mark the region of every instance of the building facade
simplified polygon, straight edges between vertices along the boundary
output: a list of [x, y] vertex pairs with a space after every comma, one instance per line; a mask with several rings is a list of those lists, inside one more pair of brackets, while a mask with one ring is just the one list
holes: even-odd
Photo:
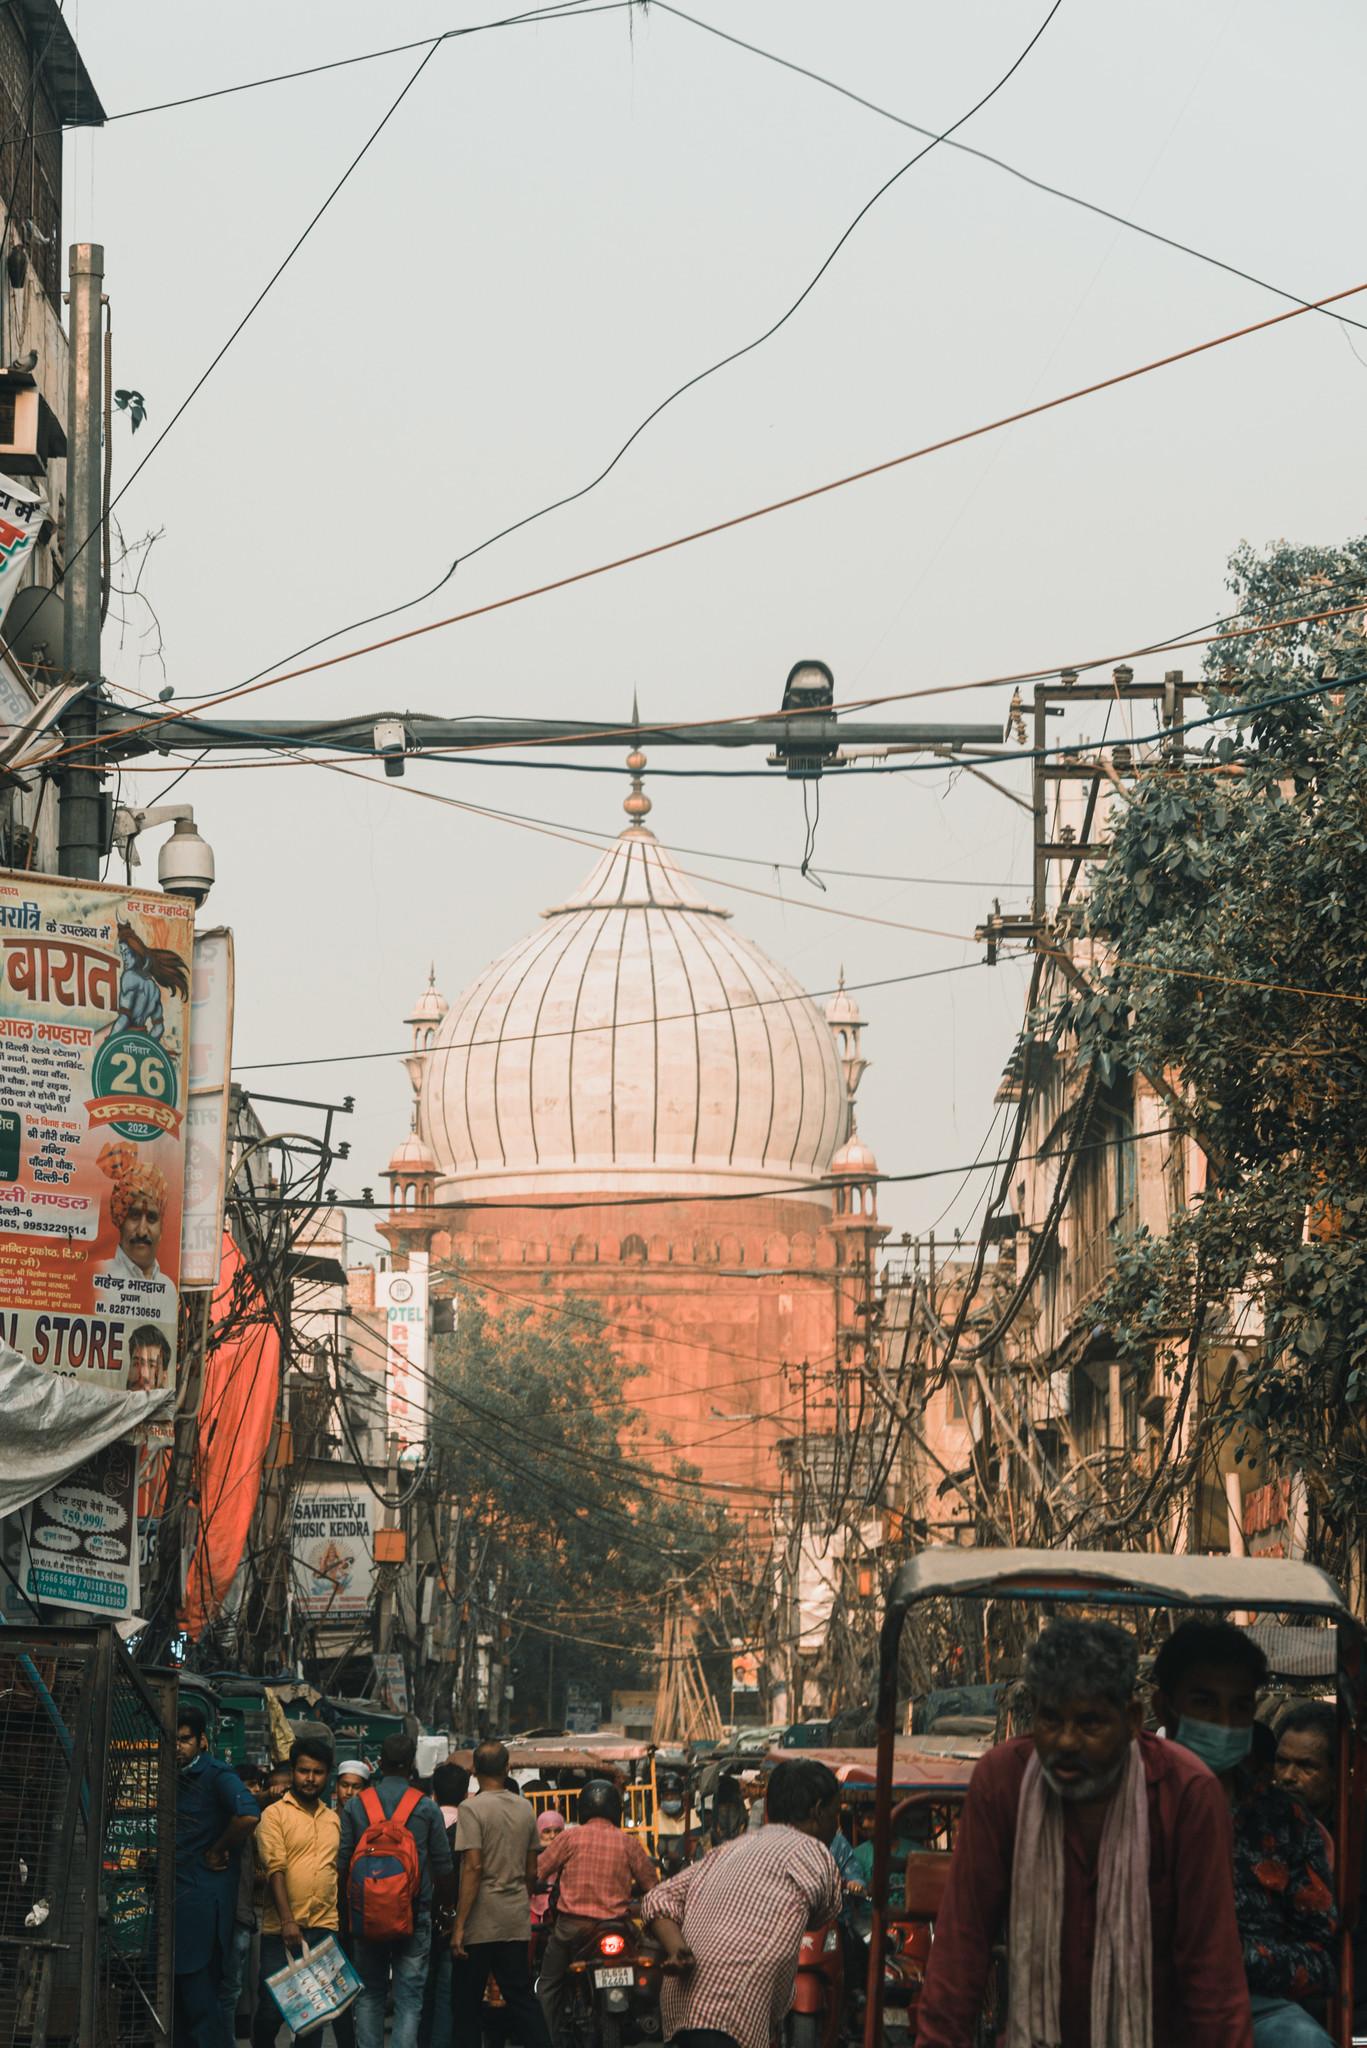
[[448, 1005], [431, 978], [407, 1019], [413, 1122], [389, 1161], [390, 1213], [382, 1228], [398, 1262], [417, 1249], [430, 1254], [434, 1298], [479, 1288], [492, 1309], [553, 1297], [591, 1300], [630, 1375], [628, 1395], [644, 1419], [634, 1451], [665, 1464], [685, 1458], [744, 1515], [768, 1514], [779, 1485], [779, 1442], [829, 1419], [868, 1288], [868, 1248], [878, 1240], [873, 1154], [854, 1136], [853, 1100], [865, 1066], [862, 1016], [842, 986], [825, 1013], [787, 973], [738, 932], [649, 828], [637, 750], [626, 827], [579, 886]]

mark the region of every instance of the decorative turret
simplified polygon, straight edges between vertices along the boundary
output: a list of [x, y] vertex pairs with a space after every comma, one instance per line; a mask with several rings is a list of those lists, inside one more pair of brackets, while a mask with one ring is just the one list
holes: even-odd
[[879, 1239], [887, 1233], [878, 1222], [877, 1201], [878, 1163], [872, 1151], [852, 1129], [850, 1137], [834, 1155], [827, 1176], [836, 1185], [835, 1224], [862, 1228], [869, 1231], [874, 1239]]
[[385, 1177], [391, 1185], [391, 1206], [392, 1210], [427, 1208], [432, 1198], [437, 1166], [435, 1155], [415, 1129], [399, 1145], [385, 1170]]

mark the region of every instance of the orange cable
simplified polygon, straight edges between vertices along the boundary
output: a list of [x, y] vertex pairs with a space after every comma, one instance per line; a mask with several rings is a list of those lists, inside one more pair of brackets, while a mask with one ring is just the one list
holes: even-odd
[[[294, 680], [428, 634], [563, 589], [733, 529], [1048, 412], [1232, 342], [1304, 316], [1367, 290], [1367, 281], [1235, 329], [942, 439], [631, 553], [460, 612], [250, 684], [239, 685], [206, 700], [206, 710], [285, 681]], [[165, 724], [181, 715], [169, 711], [125, 730], [130, 734]], [[76, 749], [64, 749], [29, 765], [45, 765]], [[630, 726], [623, 733], [648, 732], [649, 728]], [[100, 742], [82, 741], [82, 748]]]
[[[1067, 672], [1082, 674], [1093, 669], [1158, 654], [1215, 645], [1367, 612], [1367, 600], [1242, 627], [1229, 627], [1227, 621], [1213, 634], [1165, 639], [1087, 659], [1069, 659], [1051, 667], [1031, 669], [836, 702], [829, 709], [831, 715], [902, 702], [1038, 680]], [[569, 733], [543, 739], [490, 740], [463, 748], [454, 743], [442, 749], [443, 753], [478, 753], [513, 750], [531, 746], [562, 746], [592, 737], [643, 740], [661, 732], [686, 731], [705, 725], [743, 725], [758, 716], [778, 720], [804, 716], [808, 713], [778, 710], [713, 718], [595, 729], [595, 733]], [[276, 765], [275, 759], [197, 764], [195, 772], [204, 773]], [[100, 742], [84, 741], [26, 764], [37, 767]], [[324, 756], [306, 756], [296, 749], [278, 765], [319, 765]], [[121, 762], [125, 773], [162, 773], [170, 769], [140, 768]], [[156, 700], [129, 684], [118, 686], [148, 704]], [[357, 749], [358, 758], [383, 758], [378, 752], [368, 755]], [[94, 772], [103, 772], [102, 764], [91, 764]], [[289, 674], [268, 681], [289, 681]], [[179, 717], [179, 711], [166, 714], [167, 718]], [[1193, 680], [1192, 689], [1202, 687]]]

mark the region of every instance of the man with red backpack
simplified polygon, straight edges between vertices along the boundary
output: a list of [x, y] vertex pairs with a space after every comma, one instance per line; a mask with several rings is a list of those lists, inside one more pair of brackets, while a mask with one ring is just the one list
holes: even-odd
[[450, 1903], [453, 1863], [444, 1823], [439, 1808], [412, 1783], [417, 1749], [412, 1737], [398, 1734], [388, 1737], [381, 1748], [378, 1780], [348, 1800], [342, 1813], [337, 1868], [347, 1903], [352, 1958], [363, 1987], [354, 2007], [356, 2048], [384, 2048], [385, 2003], [392, 1979], [394, 2018], [389, 2048], [415, 2048], [429, 1961], [434, 1894], [439, 1905]]

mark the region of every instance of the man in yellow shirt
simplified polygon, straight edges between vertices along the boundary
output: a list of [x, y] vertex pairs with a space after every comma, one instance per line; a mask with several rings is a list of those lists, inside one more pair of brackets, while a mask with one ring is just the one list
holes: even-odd
[[[269, 2011], [276, 2010], [265, 1982], [313, 1937], [338, 1932], [337, 1859], [340, 1837], [340, 1817], [321, 1797], [333, 1764], [333, 1751], [320, 1737], [304, 1735], [295, 1740], [290, 1751], [291, 1788], [266, 1810], [256, 1836], [257, 1861], [267, 1876], [267, 1899], [262, 1919], [260, 2002]], [[295, 2048], [322, 2048], [325, 2028], [296, 2037]]]

